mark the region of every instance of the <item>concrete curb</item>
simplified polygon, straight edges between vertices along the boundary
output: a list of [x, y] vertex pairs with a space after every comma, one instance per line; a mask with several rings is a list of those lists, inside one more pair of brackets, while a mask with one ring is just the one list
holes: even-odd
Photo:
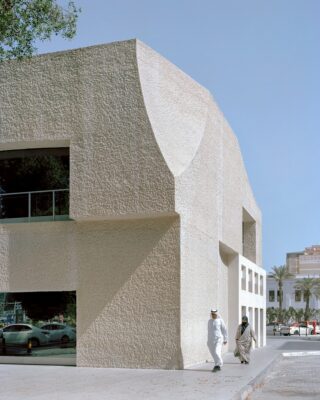
[[295, 352], [286, 352], [282, 353], [282, 356], [285, 357], [294, 357], [309, 356], [320, 355], [320, 351], [297, 351]]
[[283, 357], [281, 353], [276, 355], [275, 356], [267, 366], [253, 379], [238, 392], [232, 399], [233, 400], [246, 400], [251, 393], [259, 386], [262, 384], [268, 374], [274, 367]]

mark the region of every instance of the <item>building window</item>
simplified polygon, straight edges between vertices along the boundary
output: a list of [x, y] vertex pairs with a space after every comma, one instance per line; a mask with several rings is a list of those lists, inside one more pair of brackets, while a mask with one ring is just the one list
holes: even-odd
[[248, 269], [248, 290], [249, 292], [253, 292], [253, 271], [250, 269]]
[[263, 276], [260, 276], [260, 294], [262, 297], [264, 293], [263, 282]]
[[269, 302], [274, 302], [275, 300], [275, 291], [273, 290], [269, 290]]
[[259, 278], [258, 273], [255, 273], [254, 276], [254, 280], [255, 294], [258, 294], [259, 292]]
[[301, 302], [301, 294], [302, 294], [300, 290], [295, 290], [295, 302]]
[[241, 268], [241, 289], [243, 290], [247, 290], [246, 283], [246, 267], [242, 265]]
[[68, 219], [69, 211], [69, 148], [44, 148], [42, 149], [33, 149], [2, 151], [0, 153], [0, 222], [16, 222], [39, 221]]

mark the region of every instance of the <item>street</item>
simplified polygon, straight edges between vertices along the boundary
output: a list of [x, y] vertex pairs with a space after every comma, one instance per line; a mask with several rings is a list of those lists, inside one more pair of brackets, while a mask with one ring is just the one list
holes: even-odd
[[292, 356], [282, 358], [268, 375], [263, 383], [251, 394], [247, 398], [247, 400], [280, 400], [284, 399], [301, 400], [305, 399], [312, 400], [319, 400], [320, 398], [319, 382], [320, 378], [320, 355], [306, 355], [304, 356]]

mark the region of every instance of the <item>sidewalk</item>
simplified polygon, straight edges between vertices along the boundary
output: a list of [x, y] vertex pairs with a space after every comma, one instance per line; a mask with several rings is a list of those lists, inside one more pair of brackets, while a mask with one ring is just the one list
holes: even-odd
[[225, 363], [221, 372], [211, 373], [213, 363], [208, 363], [181, 371], [161, 370], [116, 369], [79, 368], [58, 366], [10, 365], [0, 364], [0, 399], [21, 400], [144, 400], [244, 400], [254, 387], [259, 385], [277, 366], [277, 360], [282, 361], [281, 354], [293, 355], [320, 354], [320, 337], [268, 337], [266, 347], [252, 351], [250, 365], [241, 365], [231, 352], [224, 355]]
[[241, 399], [252, 390], [252, 385], [258, 383], [267, 370], [280, 353], [275, 342], [262, 349], [253, 350], [250, 365], [241, 365], [231, 352], [224, 355], [225, 364], [222, 371], [217, 373], [211, 373], [213, 363], [207, 363], [184, 371], [153, 370], [76, 368], [72, 367], [21, 365], [0, 365], [1, 399], [10, 398], [10, 400], [44, 400], [144, 400], [148, 399], [201, 400], [213, 399], [218, 400]]

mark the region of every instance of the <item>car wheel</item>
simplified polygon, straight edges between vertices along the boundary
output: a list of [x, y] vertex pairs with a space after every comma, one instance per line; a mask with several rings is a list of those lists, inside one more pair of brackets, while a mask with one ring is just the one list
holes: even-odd
[[65, 335], [61, 338], [61, 342], [64, 344], [68, 343], [69, 341], [69, 337], [66, 335]]
[[298, 335], [299, 333], [298, 329], [297, 331], [296, 329], [294, 332], [295, 335]]
[[32, 347], [39, 347], [40, 345], [40, 343], [38, 339], [36, 338], [31, 338], [30, 340]]

